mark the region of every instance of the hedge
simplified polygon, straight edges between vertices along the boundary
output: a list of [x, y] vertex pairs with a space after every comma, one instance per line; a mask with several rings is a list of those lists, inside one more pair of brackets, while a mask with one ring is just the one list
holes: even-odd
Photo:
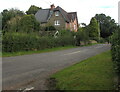
[[3, 37], [2, 42], [2, 51], [5, 52], [14, 52], [23, 51], [38, 50], [49, 48], [57, 47], [61, 46], [74, 45], [75, 45], [75, 41], [73, 37], [74, 36], [69, 35], [63, 36], [59, 36], [58, 38], [50, 37], [47, 36], [41, 37], [36, 34], [19, 33], [8, 33], [10, 32], [6, 33]]
[[116, 63], [116, 67], [118, 71], [118, 74], [120, 74], [120, 29], [116, 31], [117, 32], [113, 34], [111, 42], [112, 44], [111, 48], [112, 54], [112, 58], [115, 63]]

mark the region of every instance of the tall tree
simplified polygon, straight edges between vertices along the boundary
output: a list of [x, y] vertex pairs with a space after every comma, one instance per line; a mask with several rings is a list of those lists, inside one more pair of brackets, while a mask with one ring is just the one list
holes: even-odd
[[2, 13], [1, 13], [3, 17], [2, 20], [2, 28], [4, 31], [7, 27], [7, 21], [8, 21], [12, 18], [16, 16], [23, 16], [24, 14], [24, 12], [17, 9], [12, 8], [9, 10], [5, 9], [5, 11], [4, 9]]
[[105, 14], [96, 14], [95, 17], [99, 23], [100, 24], [100, 28], [101, 32], [100, 31], [101, 37], [106, 38], [112, 35], [112, 34], [117, 28], [117, 23], [116, 25], [114, 18], [113, 20], [110, 16], [106, 16]]
[[2, 14], [0, 12], [0, 31], [2, 28]]
[[40, 23], [36, 21], [35, 16], [33, 15], [25, 15], [21, 18], [20, 23], [20, 31], [27, 32], [28, 33], [36, 31], [39, 31], [40, 25]]
[[89, 26], [88, 24], [89, 30], [89, 38], [90, 36], [92, 40], [93, 39], [97, 40], [99, 36], [100, 30], [99, 24], [95, 18], [93, 17], [91, 20]]
[[27, 9], [29, 10], [25, 12], [29, 15], [30, 14], [34, 14], [35, 15], [38, 10], [42, 8], [40, 7], [38, 7], [34, 5], [31, 5], [29, 9]]

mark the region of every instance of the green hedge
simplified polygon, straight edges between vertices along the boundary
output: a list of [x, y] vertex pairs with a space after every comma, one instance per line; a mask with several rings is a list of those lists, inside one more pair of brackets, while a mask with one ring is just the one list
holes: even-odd
[[120, 72], [120, 29], [116, 31], [117, 32], [113, 34], [111, 42], [112, 44], [111, 51], [112, 49], [112, 58], [114, 62], [115, 62], [117, 66], [116, 67], [118, 71], [118, 75]]
[[21, 33], [7, 33], [3, 36], [2, 43], [2, 51], [5, 52], [14, 52], [23, 51], [38, 50], [49, 48], [57, 47], [62, 46], [75, 45], [75, 41], [73, 37], [74, 36], [69, 35], [63, 36], [59, 36], [58, 38], [50, 37], [47, 36], [41, 37], [36, 34], [32, 33], [31, 34]]

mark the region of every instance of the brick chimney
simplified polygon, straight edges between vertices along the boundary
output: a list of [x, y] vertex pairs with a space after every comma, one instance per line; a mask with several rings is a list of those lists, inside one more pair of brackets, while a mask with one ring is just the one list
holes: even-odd
[[49, 9], [53, 10], [55, 7], [53, 3], [50, 7], [52, 7]]

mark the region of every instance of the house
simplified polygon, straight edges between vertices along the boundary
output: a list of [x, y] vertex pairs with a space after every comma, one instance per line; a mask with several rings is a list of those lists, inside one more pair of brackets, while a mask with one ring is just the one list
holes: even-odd
[[59, 6], [55, 7], [53, 3], [49, 9], [42, 9], [38, 10], [38, 11], [35, 15], [36, 18], [38, 22], [40, 22], [42, 26], [54, 26], [57, 30], [61, 30], [68, 29], [68, 30], [77, 32], [78, 28], [78, 25], [77, 12], [70, 12], [68, 13], [60, 7]]

